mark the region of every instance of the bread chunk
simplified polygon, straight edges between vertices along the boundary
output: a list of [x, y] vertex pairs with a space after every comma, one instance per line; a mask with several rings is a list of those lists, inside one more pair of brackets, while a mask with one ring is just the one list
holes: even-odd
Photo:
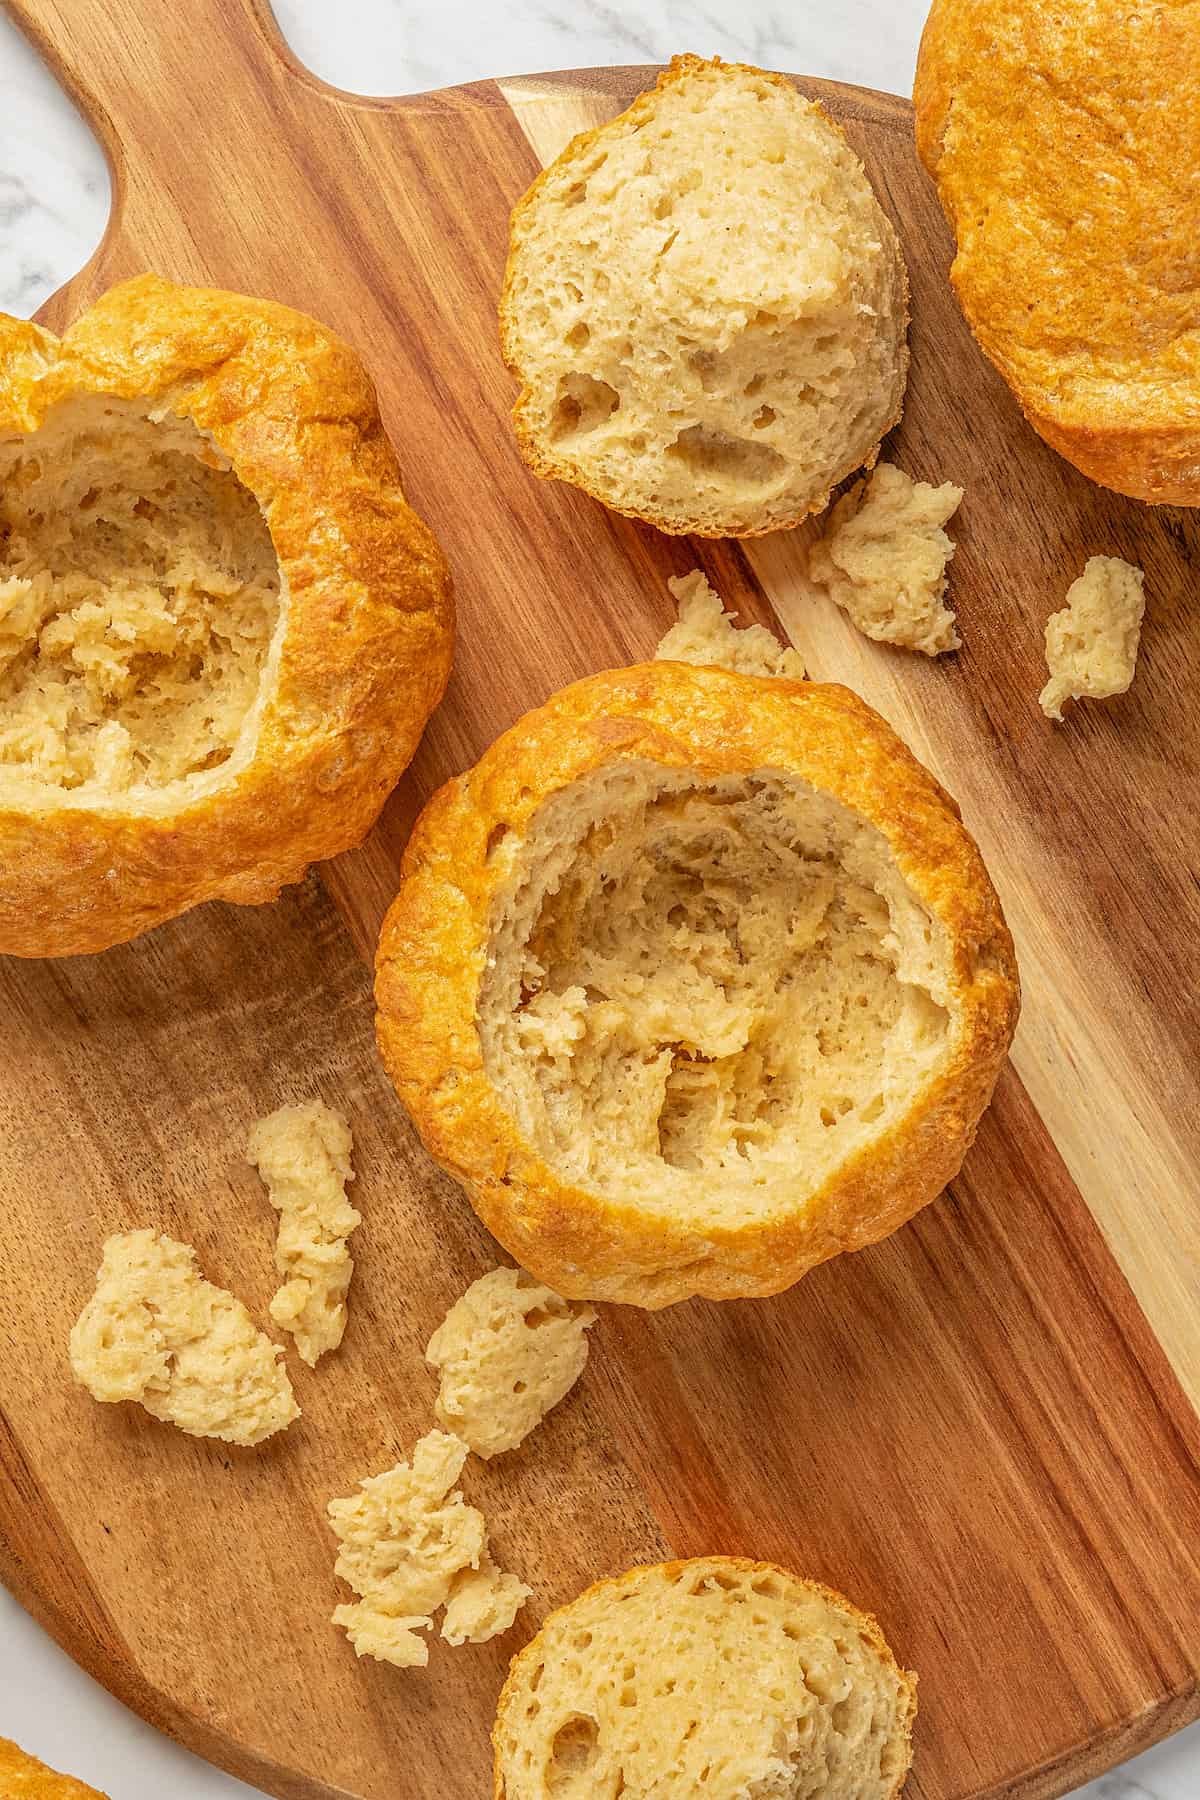
[[441, 1634], [449, 1643], [484, 1642], [510, 1628], [530, 1590], [516, 1578], [497, 1569], [489, 1554], [484, 1517], [455, 1489], [468, 1453], [467, 1445], [454, 1436], [435, 1430], [417, 1442], [410, 1464], [402, 1461], [384, 1473], [361, 1480], [357, 1494], [329, 1502], [328, 1518], [341, 1545], [335, 1571], [361, 1598], [335, 1608], [333, 1622], [344, 1627], [359, 1656], [367, 1655], [400, 1667], [426, 1666], [429, 1646], [421, 1634], [431, 1628], [436, 1609], [446, 1607]]
[[1084, 572], [1068, 590], [1066, 607], [1049, 618], [1045, 630], [1046, 657], [1050, 678], [1040, 696], [1040, 705], [1048, 717], [1061, 722], [1063, 705], [1069, 700], [1110, 698], [1128, 691], [1134, 676], [1144, 609], [1144, 571], [1116, 557], [1096, 556], [1088, 559]]
[[721, 1556], [636, 1569], [598, 1584], [548, 1618], [539, 1633], [515, 1658], [499, 1703], [493, 1736], [496, 1800], [592, 1800], [617, 1794], [670, 1796], [670, 1800], [893, 1800], [904, 1785], [910, 1762], [916, 1678], [898, 1666], [875, 1620], [829, 1589], [767, 1564]]
[[839, 126], [786, 78], [743, 65], [684, 56], [622, 116], [574, 140], [516, 207], [501, 310], [503, 354], [522, 385], [513, 415], [521, 453], [538, 475], [570, 481], [607, 505], [674, 533], [744, 536], [786, 527], [823, 506], [836, 482], [874, 459], [880, 440], [899, 417], [906, 378], [907, 280], [896, 234]]
[[253, 1447], [300, 1416], [279, 1347], [257, 1329], [241, 1301], [201, 1277], [193, 1248], [146, 1228], [107, 1239], [95, 1293], [71, 1331], [70, 1354], [74, 1377], [101, 1402], [137, 1401], [152, 1414], [190, 1434]]
[[891, 463], [879, 463], [869, 478], [860, 481], [832, 507], [822, 535], [809, 549], [809, 576], [825, 588], [863, 634], [877, 641], [913, 649], [932, 656], [961, 647], [953, 612], [945, 603], [947, 568], [955, 548], [944, 528], [963, 498], [963, 489], [949, 482], [936, 487], [913, 479]]
[[105, 1795], [69, 1776], [59, 1774], [37, 1759], [24, 1753], [15, 1743], [0, 1737], [0, 1795], [5, 1800], [105, 1800]]
[[431, 1338], [425, 1356], [441, 1376], [436, 1411], [439, 1422], [485, 1460], [517, 1447], [572, 1388], [586, 1364], [588, 1349], [586, 1333], [597, 1317], [591, 1308], [571, 1303], [519, 1269], [499, 1268], [473, 1282]]
[[801, 656], [791, 647], [782, 645], [769, 630], [758, 624], [738, 628], [733, 615], [724, 611], [722, 601], [699, 569], [685, 576], [670, 578], [667, 585], [678, 605], [678, 621], [664, 636], [655, 653], [655, 659], [683, 662], [701, 666], [719, 666], [749, 675], [800, 680], [806, 678]]
[[301, 1105], [285, 1106], [255, 1124], [249, 1135], [247, 1156], [267, 1185], [271, 1204], [280, 1214], [275, 1259], [284, 1282], [271, 1301], [270, 1312], [276, 1323], [294, 1336], [300, 1356], [313, 1368], [321, 1355], [340, 1345], [347, 1321], [346, 1297], [354, 1266], [347, 1239], [361, 1222], [360, 1214], [346, 1201], [345, 1186], [353, 1177], [350, 1161], [352, 1138], [346, 1118], [318, 1100]]

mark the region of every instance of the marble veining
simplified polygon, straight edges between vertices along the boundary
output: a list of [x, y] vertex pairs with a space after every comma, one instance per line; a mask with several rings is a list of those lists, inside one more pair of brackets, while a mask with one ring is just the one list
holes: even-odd
[[[712, 53], [893, 91], [908, 91], [927, 0], [508, 0], [338, 0], [275, 0], [281, 28], [298, 55], [327, 81], [364, 93], [405, 93], [497, 75], [629, 62], [658, 62], [681, 50]], [[84, 264], [102, 235], [109, 208], [109, 180], [103, 156], [91, 135], [20, 34], [0, 16], [0, 310], [28, 315]], [[142, 1724], [75, 1667], [0, 1589], [0, 1732], [121, 1800], [234, 1800], [253, 1791], [210, 1768]], [[1080, 1791], [1080, 1800], [1200, 1800], [1200, 1724]]]

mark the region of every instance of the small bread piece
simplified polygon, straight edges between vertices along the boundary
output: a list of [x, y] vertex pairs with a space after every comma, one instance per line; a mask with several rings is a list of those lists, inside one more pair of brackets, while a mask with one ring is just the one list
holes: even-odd
[[747, 536], [789, 526], [824, 506], [833, 487], [855, 469], [873, 462], [881, 439], [899, 417], [906, 378], [907, 279], [895, 232], [839, 126], [785, 77], [744, 65], [682, 56], [621, 116], [573, 140], [515, 208], [500, 316], [503, 354], [522, 385], [513, 415], [521, 453], [537, 475], [570, 481], [608, 506], [673, 533]]
[[493, 1733], [495, 1800], [595, 1800], [620, 1794], [687, 1800], [893, 1800], [904, 1784], [911, 1760], [911, 1733], [916, 1710], [915, 1677], [899, 1667], [875, 1620], [831, 1590], [769, 1564], [717, 1556], [640, 1568], [596, 1585], [552, 1615], [514, 1660], [500, 1699]]
[[913, 479], [891, 463], [880, 463], [869, 477], [856, 483], [831, 509], [822, 536], [809, 547], [809, 578], [824, 587], [862, 633], [874, 640], [913, 649], [932, 656], [961, 647], [952, 610], [944, 604], [948, 565], [955, 546], [943, 528], [963, 499], [963, 489], [949, 482], [936, 487]]
[[441, 1376], [436, 1412], [439, 1422], [485, 1460], [517, 1447], [570, 1390], [582, 1372], [588, 1356], [587, 1330], [597, 1318], [592, 1308], [574, 1304], [516, 1268], [497, 1268], [472, 1284], [430, 1339], [425, 1359]]
[[357, 1494], [329, 1502], [328, 1518], [341, 1544], [335, 1571], [361, 1598], [335, 1608], [331, 1621], [344, 1627], [359, 1657], [366, 1655], [401, 1667], [426, 1666], [429, 1646], [420, 1634], [431, 1627], [436, 1609], [446, 1606], [441, 1635], [452, 1644], [484, 1642], [508, 1629], [531, 1591], [518, 1579], [497, 1569], [489, 1554], [484, 1518], [455, 1489], [469, 1450], [459, 1438], [435, 1430], [417, 1442], [410, 1463], [400, 1462], [387, 1472], [361, 1480]]
[[669, 578], [667, 585], [678, 606], [678, 621], [664, 636], [655, 653], [655, 660], [678, 661], [700, 666], [718, 666], [748, 675], [804, 680], [805, 672], [801, 656], [792, 648], [781, 644], [767, 628], [757, 624], [739, 628], [700, 569], [685, 576]]
[[655, 661], [581, 680], [520, 721], [428, 803], [411, 836], [377, 954], [377, 1030], [383, 1059], [431, 1154], [462, 1183], [480, 1216], [514, 1259], [560, 1295], [661, 1307], [694, 1295], [727, 1299], [781, 1291], [825, 1258], [878, 1241], [937, 1196], [960, 1167], [1009, 1045], [1020, 998], [1012, 943], [985, 867], [953, 804], [877, 714], [846, 689]]
[[1133, 681], [1144, 609], [1144, 571], [1118, 558], [1094, 555], [1068, 591], [1066, 608], [1050, 616], [1045, 629], [1046, 657], [1051, 677], [1040, 695], [1040, 705], [1048, 717], [1061, 722], [1064, 701], [1109, 698], [1126, 692]]
[[300, 1416], [279, 1347], [257, 1329], [241, 1301], [201, 1277], [193, 1248], [146, 1228], [107, 1239], [95, 1291], [70, 1334], [70, 1358], [75, 1377], [100, 1402], [137, 1401], [155, 1417], [173, 1423], [188, 1434], [253, 1447]]
[[312, 1368], [320, 1356], [340, 1345], [347, 1321], [346, 1297], [354, 1266], [347, 1241], [362, 1219], [345, 1197], [345, 1184], [354, 1177], [350, 1162], [352, 1139], [346, 1118], [320, 1101], [283, 1107], [255, 1124], [248, 1137], [247, 1157], [268, 1187], [270, 1203], [280, 1214], [275, 1257], [277, 1269], [286, 1279], [271, 1301], [270, 1312], [275, 1322], [294, 1336], [300, 1356]]
[[0, 315], [0, 953], [51, 957], [105, 949], [211, 898], [249, 904], [270, 901], [312, 863], [360, 842], [412, 754], [450, 673], [454, 614], [448, 576], [435, 539], [407, 505], [371, 384], [356, 354], [319, 323], [276, 303], [142, 276], [110, 290], [58, 337], [30, 323]]
[[106, 1796], [74, 1778], [57, 1773], [39, 1760], [23, 1752], [15, 1743], [0, 1737], [0, 1797], [4, 1800], [106, 1800]]
[[1149, 502], [1200, 506], [1200, 343], [1196, 250], [1200, 232], [1200, 7], [1193, 3], [1129, 5], [1125, 0], [1074, 0], [1068, 5], [1047, 5], [1044, 0], [933, 0], [920, 48], [914, 93], [917, 142], [958, 242], [950, 276], [971, 329], [1040, 435], [1093, 481]]

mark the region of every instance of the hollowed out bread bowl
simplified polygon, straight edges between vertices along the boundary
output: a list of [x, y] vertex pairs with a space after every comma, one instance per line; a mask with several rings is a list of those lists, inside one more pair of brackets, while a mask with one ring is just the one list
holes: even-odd
[[569, 481], [609, 507], [674, 533], [750, 536], [789, 526], [824, 506], [834, 485], [876, 456], [881, 439], [899, 418], [906, 377], [907, 276], [895, 231], [839, 125], [783, 75], [684, 55], [622, 115], [574, 139], [516, 206], [500, 312], [503, 355], [521, 384], [513, 418], [521, 453], [537, 475]]
[[472, 770], [437, 792], [416, 824], [380, 942], [377, 966], [378, 1035], [384, 1060], [432, 1155], [463, 1184], [483, 1220], [517, 1261], [562, 1294], [659, 1307], [697, 1294], [718, 1298], [775, 1293], [830, 1256], [883, 1238], [939, 1193], [959, 1168], [1008, 1047], [1019, 1006], [1013, 947], [987, 871], [952, 802], [872, 709], [846, 690], [663, 662], [594, 676], [562, 691], [503, 735]]
[[0, 317], [0, 952], [32, 956], [102, 950], [206, 900], [267, 901], [310, 864], [360, 841], [409, 758], [449, 676], [453, 625], [448, 575], [433, 536], [407, 505], [371, 385], [354, 352], [314, 321], [279, 305], [145, 276], [112, 289], [59, 339], [27, 322]]
[[516, 1656], [500, 1698], [493, 1735], [495, 1800], [619, 1800], [619, 1796], [670, 1796], [672, 1800], [895, 1800], [909, 1772], [916, 1678], [899, 1667], [876, 1622], [831, 1590], [769, 1564], [716, 1556], [639, 1568], [596, 1585], [548, 1617], [536, 1637]]

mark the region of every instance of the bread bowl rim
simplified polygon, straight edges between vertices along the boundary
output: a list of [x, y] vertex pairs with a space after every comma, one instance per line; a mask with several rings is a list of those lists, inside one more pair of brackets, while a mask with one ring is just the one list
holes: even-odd
[[844, 1594], [818, 1580], [801, 1575], [773, 1561], [716, 1553], [635, 1566], [621, 1573], [599, 1579], [548, 1613], [532, 1638], [512, 1658], [497, 1704], [491, 1736], [493, 1751], [493, 1800], [505, 1800], [504, 1774], [500, 1766], [500, 1728], [505, 1709], [517, 1696], [521, 1667], [552, 1624], [573, 1611], [581, 1602], [610, 1591], [615, 1595], [656, 1575], [674, 1584], [685, 1571], [704, 1569], [736, 1570], [749, 1574], [778, 1576], [846, 1612], [882, 1662], [896, 1676], [907, 1707], [899, 1725], [899, 1734], [906, 1753], [904, 1766], [891, 1793], [890, 1800], [901, 1793], [911, 1767], [913, 1729], [918, 1712], [918, 1675], [900, 1664], [876, 1616], [852, 1603]]
[[[543, 448], [528, 418], [528, 404], [534, 389], [524, 378], [517, 346], [518, 310], [513, 298], [517, 261], [523, 249], [526, 228], [544, 191], [562, 162], [583, 154], [620, 119], [649, 117], [660, 92], [699, 68], [714, 67], [731, 74], [751, 74], [811, 105], [826, 123], [848, 143], [842, 127], [820, 100], [802, 93], [791, 76], [744, 62], [687, 53], [675, 56], [659, 73], [653, 87], [642, 90], [622, 112], [573, 136], [555, 158], [544, 167], [511, 211], [508, 247], [499, 303], [500, 346], [505, 365], [521, 385], [510, 414], [522, 460], [539, 479], [564, 481], [615, 513], [652, 525], [665, 534], [717, 539], [727, 537], [750, 538], [792, 528], [824, 509], [837, 486], [853, 473], [874, 468], [883, 440], [902, 418], [910, 358], [908, 339], [911, 297], [907, 266], [897, 230], [864, 167], [863, 172], [882, 219], [899, 278], [900, 335], [897, 401], [895, 411], [880, 431], [878, 441], [862, 456], [847, 460], [830, 481], [824, 493], [803, 505], [765, 521], [713, 524], [701, 519], [687, 519], [669, 509], [618, 505], [599, 483], [591, 480], [574, 463]], [[863, 158], [850, 146], [861, 167]]]
[[[383, 923], [376, 960], [377, 1035], [383, 1062], [433, 1158], [463, 1185], [480, 1217], [507, 1251], [541, 1281], [572, 1299], [620, 1300], [655, 1308], [695, 1295], [722, 1298], [778, 1293], [828, 1257], [878, 1241], [936, 1196], [961, 1164], [1011, 1041], [1020, 999], [1015, 954], [995, 890], [955, 805], [877, 714], [846, 688], [739, 675], [722, 670], [659, 661], [587, 677], [558, 693], [503, 734], [471, 770], [438, 790], [419, 817], [402, 861], [400, 889]], [[487, 854], [498, 824], [521, 836], [548, 795], [613, 761], [630, 759], [717, 776], [783, 770], [832, 795], [881, 831], [904, 879], [945, 928], [956, 1029], [941, 1062], [901, 1116], [831, 1170], [801, 1209], [698, 1232], [566, 1180], [522, 1136], [485, 1072], [475, 1008], [488, 949], [491, 906], [505, 873]]]
[[264, 517], [280, 573], [280, 616], [264, 675], [257, 732], [246, 760], [199, 791], [135, 804], [84, 798], [48, 787], [27, 801], [0, 800], [0, 952], [45, 956], [97, 950], [127, 939], [206, 899], [263, 902], [319, 860], [359, 842], [409, 759], [448, 681], [453, 647], [453, 597], [445, 561], [432, 534], [404, 499], [396, 456], [382, 428], [374, 389], [356, 353], [318, 321], [277, 302], [143, 275], [112, 287], [73, 321], [61, 338], [31, 322], [0, 316], [0, 437], [12, 442], [31, 436], [61, 403], [84, 397], [130, 401], [189, 421], [223, 456]]

